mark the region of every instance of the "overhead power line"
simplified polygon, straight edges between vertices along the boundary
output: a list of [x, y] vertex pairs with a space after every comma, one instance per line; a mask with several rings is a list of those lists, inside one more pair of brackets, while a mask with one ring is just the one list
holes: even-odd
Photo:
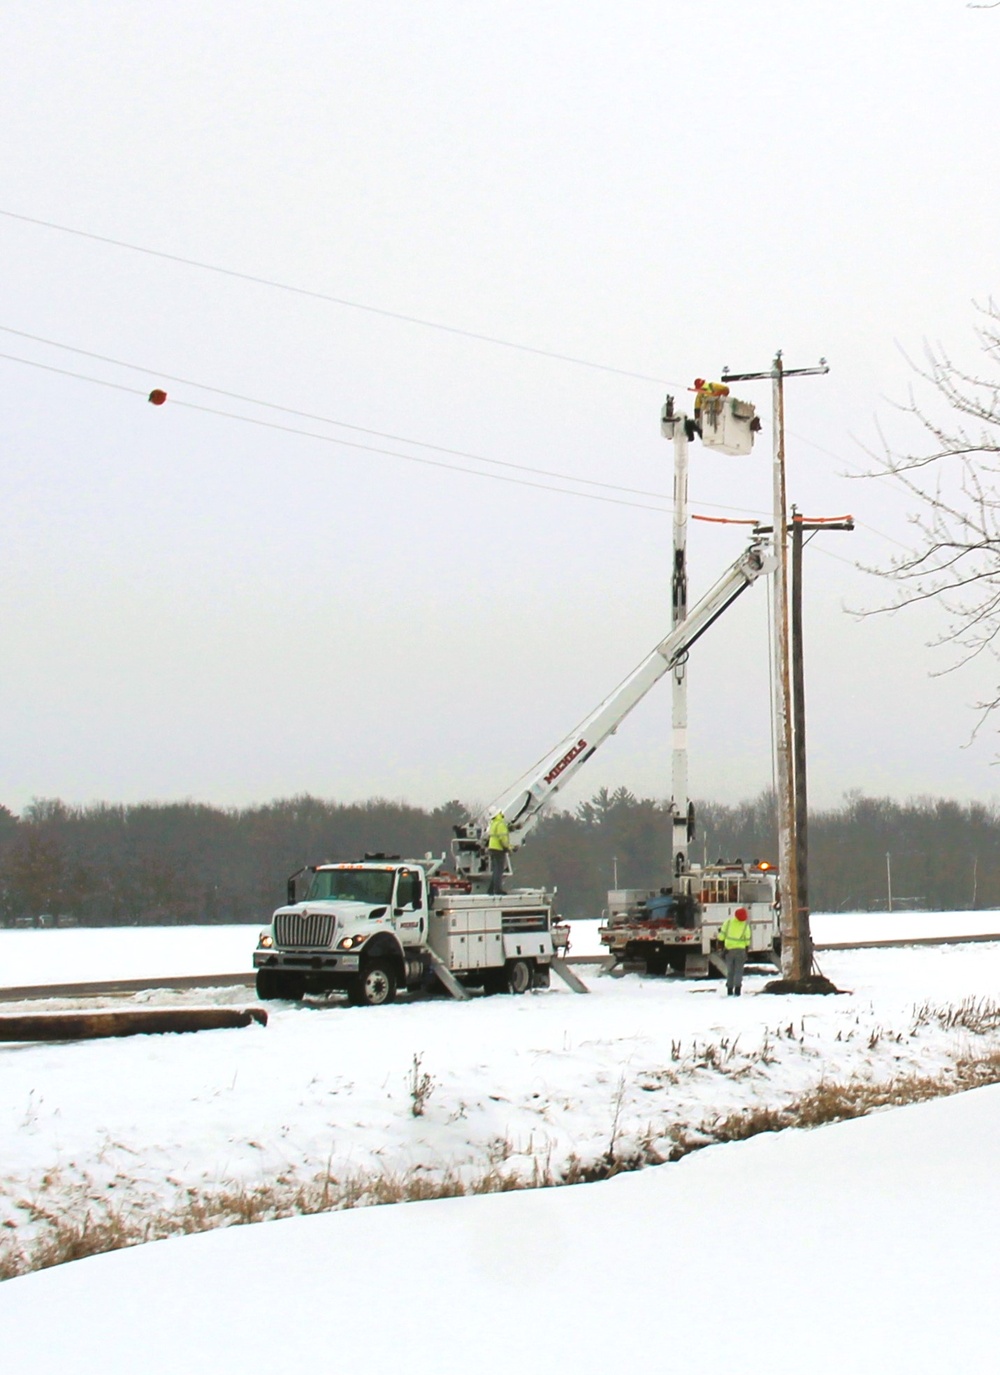
[[[171, 405], [252, 425], [353, 449], [474, 476], [606, 503], [669, 514], [669, 508], [537, 482], [524, 478], [476, 470], [440, 460], [400, 452], [286, 425], [258, 417], [243, 415], [180, 399], [171, 399]], [[139, 396], [146, 396], [145, 389], [82, 374], [71, 370], [1, 352], [1, 359]]]
[[144, 255], [343, 307], [536, 356], [629, 378], [666, 385], [675, 385], [660, 377], [525, 344], [498, 336], [408, 314], [207, 262], [125, 241], [0, 208], [0, 216], [13, 220]]
[[[659, 376], [622, 368], [551, 350], [547, 350], [483, 332], [473, 331], [441, 322], [414, 316], [308, 288], [175, 254], [20, 213], [0, 208], [0, 216], [11, 220], [132, 252], [294, 294], [434, 330], [476, 340], [508, 349], [633, 379], [652, 382], [682, 390], [686, 388], [686, 384], [669, 380]], [[788, 431], [794, 437], [835, 458], [840, 458], [833, 451], [799, 433]], [[193, 383], [189, 383], [236, 399], [245, 399], [235, 394]], [[306, 416], [348, 428], [347, 423]], [[360, 427], [353, 427], [368, 433], [379, 434]], [[499, 462], [498, 460], [480, 459], [485, 462]], [[255, 402], [253, 404], [270, 405], [273, 403]], [[422, 447], [438, 448], [429, 444]], [[302, 414], [289, 409], [289, 413]], [[405, 440], [401, 442], [421, 443]], [[101, 357], [95, 354], [86, 356]]]
[[[669, 494], [584, 478], [561, 472], [492, 458], [362, 426], [245, 395], [67, 344], [0, 324], [0, 331], [98, 361], [105, 362], [161, 380], [167, 380], [280, 413], [335, 426], [456, 457], [543, 477], [551, 477], [561, 482], [594, 487], [631, 496], [646, 496], [656, 501], [671, 502]], [[0, 358], [137, 395], [145, 395], [145, 390], [0, 352]], [[296, 428], [271, 424], [270, 428], [390, 456], [420, 461], [418, 457], [372, 446], [362, 445]], [[268, 424], [254, 418], [173, 398], [170, 404], [251, 423]], [[437, 463], [441, 467], [482, 476], [499, 476], [456, 465]], [[535, 482], [524, 482], [541, 490], [566, 491], [573, 495], [591, 495]], [[670, 507], [651, 506], [646, 503], [617, 502], [641, 509], [670, 511]], [[704, 501], [705, 506], [731, 511], [749, 509]]]
[[[477, 477], [496, 480], [540, 490], [665, 514], [671, 514], [670, 506], [657, 506], [535, 481], [519, 477], [481, 471], [446, 462], [360, 443], [199, 404], [171, 397], [170, 405], [323, 442]], [[136, 396], [147, 397], [146, 389], [79, 373], [75, 371], [1, 352], [1, 359]], [[281, 411], [338, 425], [345, 422], [327, 420], [272, 403], [245, 397], [203, 384], [190, 381], [128, 363], [117, 364], [156, 377], [180, 381], [193, 387]], [[461, 451], [442, 448], [399, 436], [398, 441], [429, 448], [454, 456], [464, 456], [476, 461], [506, 466], [521, 471], [553, 476], [565, 482], [589, 484], [591, 480], [481, 457]], [[750, 512], [758, 516], [766, 516], [769, 512], [746, 506], [734, 506], [704, 501], [700, 505], [721, 510]], [[118, 362], [102, 355], [58, 344], [52, 345], [102, 361]], [[611, 489], [638, 495], [648, 495], [667, 502], [668, 495], [623, 487]], [[856, 522], [871, 533], [894, 543], [901, 544], [899, 540], [864, 522]], [[0, 325], [0, 330], [40, 342], [53, 342]], [[853, 561], [823, 550], [826, 556], [854, 566]], [[365, 430], [360, 427], [351, 427], [376, 436], [382, 432]], [[754, 524], [751, 520], [718, 522]], [[712, 519], [695, 515], [695, 519], [708, 520]], [[613, 485], [592, 483], [603, 487]]]
[[622, 493], [669, 501], [669, 494], [625, 486], [497, 459], [351, 423], [238, 393], [152, 368], [73, 346], [0, 324], [0, 331], [84, 357], [143, 373], [163, 381], [176, 382], [196, 389], [300, 418], [419, 447], [451, 456]]
[[[487, 472], [344, 439], [235, 413], [172, 397], [171, 405], [319, 441], [468, 475], [503, 481], [536, 489], [665, 514], [671, 514], [671, 507], [652, 505], [501, 474]], [[207, 385], [178, 378], [137, 365], [125, 363], [67, 345], [52, 344], [57, 347], [164, 379], [180, 381], [195, 388], [326, 423], [348, 427], [377, 436], [382, 433], [301, 412], [270, 402], [245, 397]], [[553, 477], [565, 482], [593, 485], [667, 501], [668, 495], [606, 484], [549, 471], [468, 454], [400, 436], [389, 436], [401, 442], [428, 448], [451, 455]], [[147, 397], [146, 389], [84, 374], [0, 351], [0, 359], [136, 396]], [[700, 505], [720, 510], [752, 512], [759, 517], [769, 513], [756, 508], [702, 501]], [[860, 520], [859, 525], [879, 537], [904, 547], [901, 541]], [[37, 336], [0, 325], [0, 330], [39, 342], [52, 343]], [[827, 556], [856, 567], [849, 559], [823, 551]], [[731, 524], [756, 524], [753, 520], [715, 522]], [[711, 521], [712, 518], [695, 515], [695, 519]]]

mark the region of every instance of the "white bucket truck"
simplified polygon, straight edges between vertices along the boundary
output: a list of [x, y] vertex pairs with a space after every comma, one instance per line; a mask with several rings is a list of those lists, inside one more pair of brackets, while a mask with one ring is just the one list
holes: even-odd
[[[374, 1006], [393, 1001], [399, 988], [419, 989], [433, 976], [458, 998], [465, 997], [467, 988], [518, 993], [547, 985], [553, 963], [571, 985], [584, 986], [556, 959], [551, 895], [541, 889], [527, 889], [496, 896], [474, 891], [471, 881], [443, 870], [443, 859], [407, 860], [378, 853], [358, 862], [321, 864], [302, 871], [288, 879], [288, 904], [275, 911], [270, 928], [262, 934], [254, 958], [258, 996], [264, 999], [298, 999], [308, 992], [345, 991], [352, 1002]], [[296, 900], [303, 878], [306, 886], [301, 901]]]
[[[547, 983], [552, 969], [578, 993], [588, 990], [557, 955], [551, 893], [538, 889], [522, 889], [495, 896], [487, 892], [491, 879], [488, 837], [492, 807], [455, 830], [453, 873], [444, 870], [444, 858], [415, 860], [376, 854], [357, 862], [316, 864], [289, 879], [288, 903], [276, 911], [254, 954], [258, 995], [265, 999], [298, 999], [308, 992], [345, 991], [353, 1002], [374, 1005], [391, 1002], [400, 988], [419, 988], [433, 975], [456, 997], [466, 997], [468, 987], [519, 993]], [[549, 753], [526, 785], [515, 790], [502, 806], [509, 832], [507, 875], [511, 875], [510, 854], [518, 849], [557, 794], [659, 680], [684, 661], [692, 646], [725, 610], [773, 564], [763, 542], [756, 538], [704, 597], [581, 726]], [[300, 898], [299, 883], [308, 874], [308, 886]]]

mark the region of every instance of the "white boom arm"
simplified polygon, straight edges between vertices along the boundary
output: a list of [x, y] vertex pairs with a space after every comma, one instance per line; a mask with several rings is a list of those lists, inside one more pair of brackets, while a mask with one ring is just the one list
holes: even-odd
[[[671, 669], [736, 598], [774, 565], [763, 543], [755, 540], [687, 615], [605, 701], [582, 724], [572, 737], [568, 737], [547, 756], [526, 788], [517, 789], [502, 806], [509, 830], [511, 850], [519, 848], [559, 789], [569, 781], [652, 688]], [[489, 871], [485, 845], [491, 813], [484, 813], [457, 830], [458, 839], [453, 843], [458, 871], [469, 877], [485, 877]]]

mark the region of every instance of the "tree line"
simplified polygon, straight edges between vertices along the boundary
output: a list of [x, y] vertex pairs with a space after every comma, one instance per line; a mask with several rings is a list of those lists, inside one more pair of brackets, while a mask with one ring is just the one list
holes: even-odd
[[[471, 808], [455, 799], [430, 810], [378, 798], [350, 805], [304, 796], [253, 807], [224, 809], [196, 803], [70, 806], [58, 800], [36, 800], [19, 816], [0, 806], [0, 925], [73, 923], [86, 926], [263, 922], [284, 898], [286, 877], [306, 863], [356, 859], [376, 850], [415, 858], [448, 850], [453, 826], [467, 819]], [[890, 879], [895, 904], [941, 910], [1000, 907], [1000, 814], [993, 807], [928, 798], [899, 801], [852, 794], [837, 808], [812, 813], [810, 820], [810, 906], [818, 911], [887, 909]], [[671, 837], [669, 802], [603, 789], [572, 811], [550, 812], [515, 858], [517, 884], [557, 887], [559, 913], [568, 918], [600, 916], [610, 887], [656, 888], [668, 881]], [[774, 796], [765, 793], [736, 805], [700, 802], [691, 856], [694, 861], [777, 859]]]

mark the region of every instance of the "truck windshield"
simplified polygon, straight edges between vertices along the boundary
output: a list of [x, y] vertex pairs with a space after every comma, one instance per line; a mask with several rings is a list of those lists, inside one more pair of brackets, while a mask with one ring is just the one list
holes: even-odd
[[331, 900], [352, 901], [387, 905], [391, 902], [394, 871], [353, 870], [322, 870], [315, 873], [305, 897], [305, 901]]

